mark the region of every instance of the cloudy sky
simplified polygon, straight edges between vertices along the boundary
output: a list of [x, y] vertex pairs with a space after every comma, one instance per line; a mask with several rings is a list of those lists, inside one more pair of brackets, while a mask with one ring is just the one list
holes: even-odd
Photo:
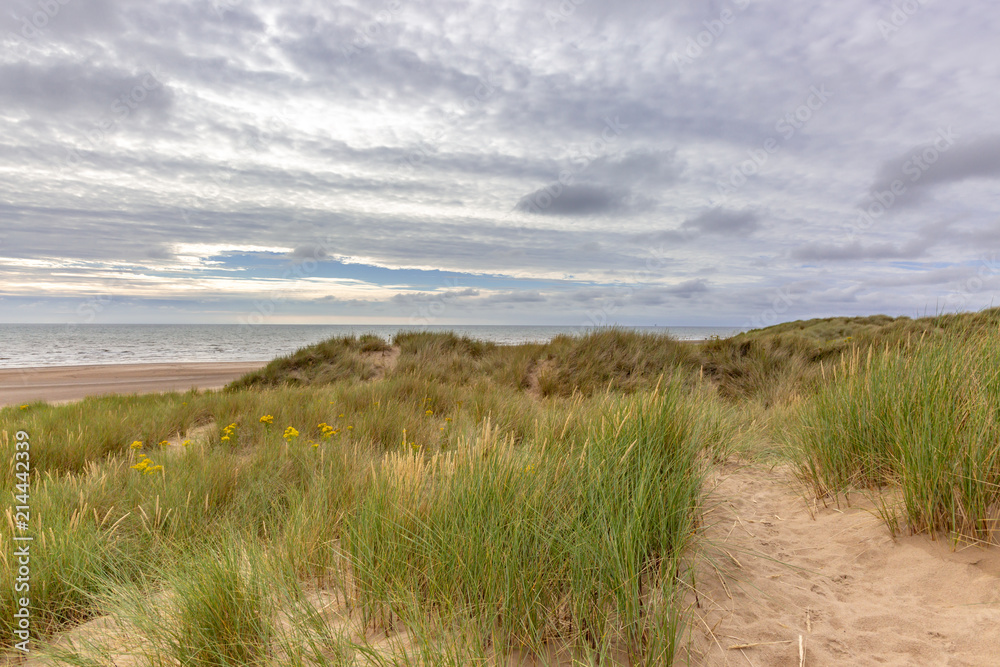
[[991, 3], [870, 0], [806, 3], [789, 0], [469, 0], [376, 0], [372, 2], [227, 0], [0, 0], [0, 322], [148, 322], [633, 324], [750, 326], [813, 316], [881, 313], [913, 315], [987, 307], [1000, 288], [1000, 46], [1000, 7]]

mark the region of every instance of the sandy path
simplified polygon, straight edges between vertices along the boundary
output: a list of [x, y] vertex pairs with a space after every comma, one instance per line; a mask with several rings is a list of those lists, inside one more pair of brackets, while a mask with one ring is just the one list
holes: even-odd
[[78, 400], [87, 396], [115, 393], [125, 394], [176, 391], [185, 391], [194, 387], [201, 389], [219, 388], [246, 373], [264, 366], [266, 362], [222, 362], [216, 363], [170, 363], [45, 367], [14, 369], [0, 369], [0, 406], [21, 404], [37, 400], [56, 402]]
[[[699, 565], [700, 618], [691, 629], [693, 665], [800, 665], [798, 636], [803, 638], [806, 665], [1000, 665], [1000, 548], [967, 547], [959, 550], [924, 536], [904, 537], [895, 542], [865, 499], [852, 496], [852, 507], [818, 508], [814, 519], [787, 469], [729, 464], [713, 472], [706, 547], [712, 562]], [[731, 651], [729, 646], [766, 642], [790, 642]]]

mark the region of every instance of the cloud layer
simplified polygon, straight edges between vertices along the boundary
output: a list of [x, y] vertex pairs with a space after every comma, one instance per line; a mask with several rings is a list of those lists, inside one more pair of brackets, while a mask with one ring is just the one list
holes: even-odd
[[901, 18], [890, 1], [800, 5], [761, 0], [655, 3], [632, 0], [569, 2], [275, 2], [259, 0], [197, 0], [186, 2], [0, 0], [0, 321], [286, 322], [752, 324], [824, 314], [909, 314], [989, 306], [1000, 283], [995, 254], [1000, 247], [1000, 137], [995, 128], [1000, 61], [990, 57], [1000, 24], [1000, 8], [926, 3]]

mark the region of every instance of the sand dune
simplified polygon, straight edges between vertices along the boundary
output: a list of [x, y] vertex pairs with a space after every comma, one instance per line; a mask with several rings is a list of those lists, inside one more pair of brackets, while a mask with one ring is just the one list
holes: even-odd
[[[795, 489], [788, 469], [729, 465], [714, 473], [714, 490], [709, 501], [707, 548], [711, 563], [700, 563], [698, 582], [700, 610], [691, 630], [695, 665], [800, 665], [799, 636], [803, 639], [804, 665], [994, 665], [1000, 662], [1000, 555], [996, 548], [960, 547], [924, 536], [903, 537], [894, 542], [883, 522], [871, 511], [872, 505], [860, 496], [852, 496], [852, 506], [810, 508]], [[754, 644], [751, 648], [735, 649], [729, 647]]]
[[14, 369], [0, 369], [0, 406], [23, 404], [33, 401], [66, 402], [94, 395], [184, 391], [192, 388], [205, 389], [218, 388], [250, 371], [262, 367], [267, 362], [220, 362], [216, 363], [170, 363], [45, 367]]

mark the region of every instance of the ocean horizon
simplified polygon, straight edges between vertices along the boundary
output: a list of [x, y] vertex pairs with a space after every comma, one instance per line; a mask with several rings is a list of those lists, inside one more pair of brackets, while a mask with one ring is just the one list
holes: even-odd
[[[0, 368], [12, 368], [147, 363], [192, 362], [235, 362], [268, 361], [335, 336], [371, 333], [390, 340], [400, 330], [452, 331], [459, 335], [504, 344], [544, 342], [560, 334], [577, 335], [594, 329], [578, 326], [518, 325], [297, 325], [274, 324], [262, 325], [222, 324], [0, 324]], [[713, 336], [728, 337], [744, 330], [736, 327], [660, 326], [622, 326], [626, 329], [667, 334], [680, 340], [704, 340]]]

